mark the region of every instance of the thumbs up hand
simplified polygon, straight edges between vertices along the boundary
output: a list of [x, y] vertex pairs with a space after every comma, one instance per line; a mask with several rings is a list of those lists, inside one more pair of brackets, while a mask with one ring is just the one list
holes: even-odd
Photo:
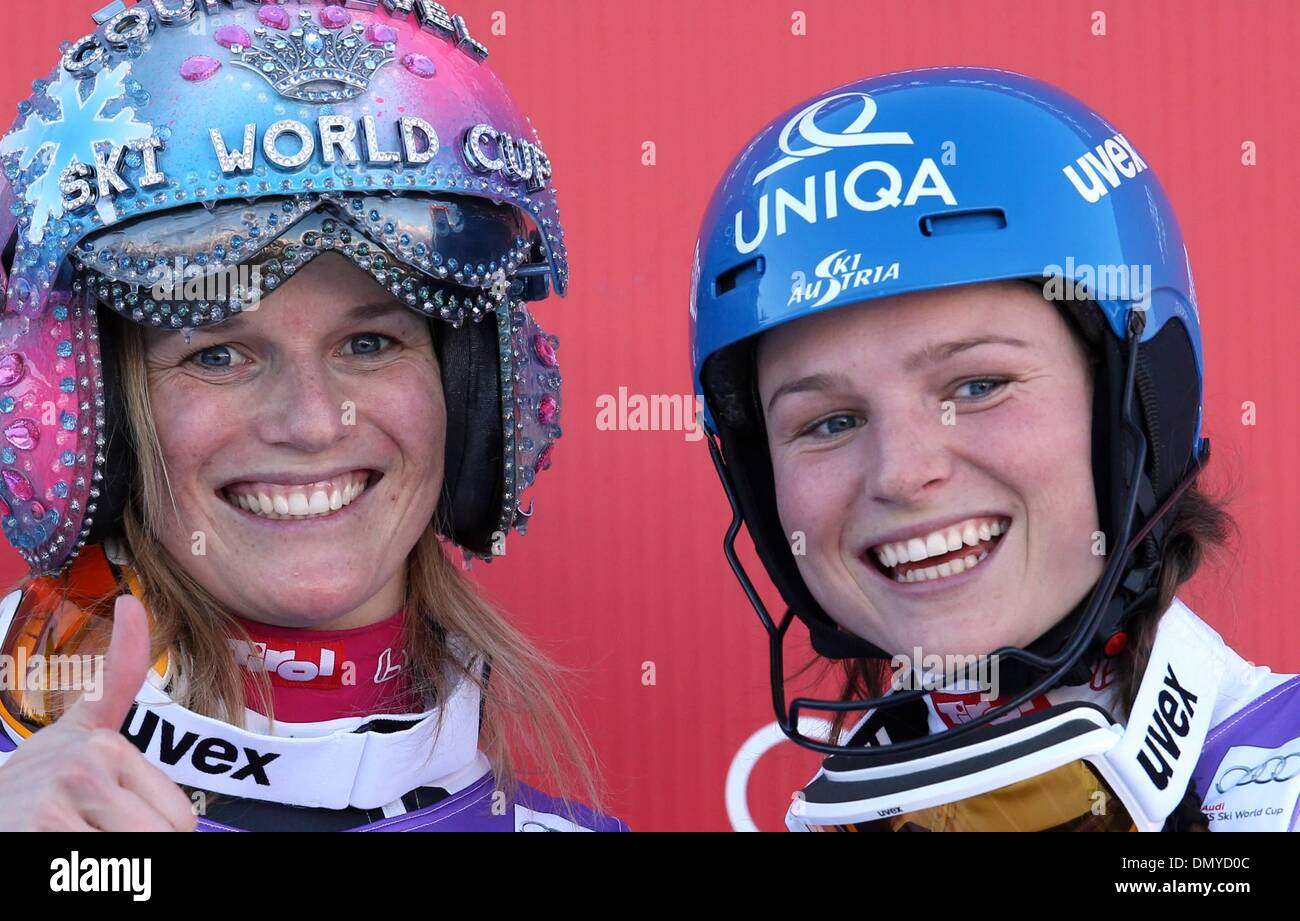
[[197, 822], [187, 795], [119, 732], [151, 665], [147, 615], [139, 600], [128, 594], [116, 598], [111, 641], [104, 659], [102, 695], [96, 701], [82, 697], [53, 724], [31, 735], [0, 768], [0, 830], [83, 831], [193, 831]]

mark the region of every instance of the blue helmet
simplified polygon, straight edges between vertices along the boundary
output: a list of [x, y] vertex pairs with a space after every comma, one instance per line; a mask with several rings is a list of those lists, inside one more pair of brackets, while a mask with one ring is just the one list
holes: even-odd
[[[779, 666], [782, 639], [793, 615], [808, 625], [816, 651], [836, 658], [890, 657], [889, 653], [838, 629], [804, 586], [777, 515], [771, 467], [755, 383], [754, 347], [759, 334], [793, 320], [876, 298], [966, 284], [1015, 279], [1035, 280], [1059, 300], [1098, 356], [1093, 413], [1093, 464], [1100, 522], [1112, 554], [1092, 597], [1027, 650], [998, 650], [1004, 660], [1021, 664], [1023, 693], [963, 728], [985, 725], [1045, 688], [1076, 677], [1101, 648], [1113, 653], [1123, 645], [1124, 621], [1155, 594], [1167, 511], [1208, 458], [1208, 441], [1201, 437], [1203, 361], [1196, 297], [1186, 248], [1168, 198], [1133, 142], [1099, 114], [1047, 83], [1006, 70], [941, 66], [880, 75], [822, 93], [782, 114], [759, 132], [731, 164], [707, 208], [695, 253], [690, 307], [692, 361], [697, 391], [703, 395], [711, 452], [736, 514], [727, 541], [728, 557], [772, 638], [774, 699], [780, 724], [793, 739], [823, 752], [865, 751], [805, 739], [797, 730], [798, 709], [829, 702], [798, 700], [786, 710]], [[766, 613], [731, 546], [743, 519], [761, 560], [791, 610], [779, 624]], [[828, 707], [835, 710], [874, 708], [880, 700]]]

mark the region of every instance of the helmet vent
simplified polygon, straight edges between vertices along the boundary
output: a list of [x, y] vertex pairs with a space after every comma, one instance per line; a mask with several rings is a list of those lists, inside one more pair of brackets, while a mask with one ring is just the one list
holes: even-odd
[[765, 270], [765, 259], [760, 255], [720, 274], [716, 277], [714, 285], [715, 291], [715, 296], [720, 296], [743, 285], [755, 282], [762, 276]]
[[927, 237], [973, 232], [980, 232], [1005, 229], [1007, 225], [1005, 213], [1002, 209], [994, 208], [940, 213], [923, 216], [920, 220], [920, 231]]

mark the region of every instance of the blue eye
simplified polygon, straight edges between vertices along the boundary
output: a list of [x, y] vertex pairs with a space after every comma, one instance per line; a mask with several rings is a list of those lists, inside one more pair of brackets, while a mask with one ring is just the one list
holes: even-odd
[[814, 424], [805, 431], [806, 434], [822, 438], [831, 438], [857, 427], [860, 420], [852, 415], [844, 414], [838, 414], [826, 418]]
[[381, 342], [392, 342], [392, 338], [376, 333], [364, 333], [351, 337], [348, 344], [353, 345], [353, 354], [362, 355], [372, 355], [380, 353], [383, 349]]
[[958, 386], [957, 391], [957, 396], [964, 396], [961, 392], [964, 388], [971, 387], [973, 392], [964, 395], [976, 400], [994, 392], [1005, 385], [1006, 381], [994, 378], [984, 378], [968, 381]]
[[[230, 368], [235, 366], [233, 359], [238, 353], [227, 345], [215, 345], [200, 350], [191, 355], [188, 360], [198, 362], [202, 367], [218, 369]], [[218, 359], [214, 362], [209, 362], [203, 359], [213, 357]]]

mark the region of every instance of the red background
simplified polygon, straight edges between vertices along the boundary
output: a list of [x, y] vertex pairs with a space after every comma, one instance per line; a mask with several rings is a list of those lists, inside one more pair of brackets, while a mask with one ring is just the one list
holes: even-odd
[[[1055, 83], [1098, 109], [1141, 149], [1174, 202], [1192, 256], [1204, 330], [1207, 367], [1206, 432], [1215, 443], [1210, 485], [1229, 493], [1243, 535], [1219, 567], [1198, 577], [1184, 597], [1246, 657], [1284, 671], [1300, 671], [1300, 623], [1284, 592], [1295, 565], [1297, 417], [1295, 353], [1299, 330], [1288, 281], [1297, 239], [1296, 86], [1300, 84], [1300, 6], [1293, 2], [1087, 2], [787, 0], [657, 0], [653, 2], [466, 0], [449, 4], [491, 50], [490, 60], [534, 121], [554, 165], [572, 261], [572, 295], [539, 305], [542, 324], [561, 337], [565, 436], [534, 494], [538, 513], [526, 538], [510, 540], [508, 558], [474, 570], [487, 590], [557, 661], [578, 671], [570, 687], [607, 772], [610, 809], [640, 830], [729, 828], [722, 786], [740, 742], [770, 720], [764, 636], [723, 560], [719, 542], [729, 514], [703, 445], [675, 432], [599, 431], [594, 423], [600, 394], [688, 394], [687, 299], [692, 248], [705, 201], [730, 160], [757, 129], [781, 111], [821, 91], [870, 74], [936, 64], [988, 65], [1022, 71]], [[58, 42], [88, 33], [102, 0], [5, 3], [6, 28], [0, 35], [0, 111], [9, 112], [56, 60]], [[786, 744], [759, 762], [749, 803], [761, 828], [777, 828], [791, 791], [814, 769], [817, 759]], [[0, 553], [0, 583], [11, 584], [23, 567], [7, 544]], [[1258, 166], [1241, 165], [1241, 145], [1257, 144]], [[1107, 35], [1092, 35], [1092, 11], [1105, 11]], [[792, 35], [793, 11], [806, 12], [807, 35]], [[1257, 406], [1257, 425], [1242, 425], [1243, 401]], [[656, 165], [641, 165], [644, 141], [656, 143]], [[505, 12], [505, 35], [491, 35], [493, 11]], [[654, 663], [654, 684], [642, 683], [646, 663]]]

